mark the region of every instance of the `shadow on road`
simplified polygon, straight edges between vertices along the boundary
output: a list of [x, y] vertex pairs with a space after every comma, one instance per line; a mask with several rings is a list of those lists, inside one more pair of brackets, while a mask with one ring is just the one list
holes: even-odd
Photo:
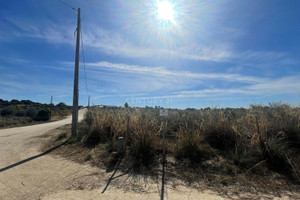
[[[122, 174], [115, 177], [114, 177], [117, 171], [119, 166], [123, 159], [124, 155], [124, 153], [122, 153], [120, 157], [118, 162], [116, 164], [114, 168], [114, 171], [110, 178], [109, 178], [107, 183], [105, 187], [102, 192], [103, 193], [105, 192], [109, 185], [112, 180], [118, 178], [127, 174], [127, 173]], [[111, 172], [111, 166], [110, 166], [107, 171], [107, 172]]]
[[53, 151], [58, 148], [67, 143], [67, 141], [65, 141], [65, 142], [50, 149], [49, 149], [46, 151], [42, 153], [31, 157], [18, 162], [8, 166], [0, 169], [0, 173], [7, 170], [17, 166], [25, 163], [38, 158], [47, 154]]

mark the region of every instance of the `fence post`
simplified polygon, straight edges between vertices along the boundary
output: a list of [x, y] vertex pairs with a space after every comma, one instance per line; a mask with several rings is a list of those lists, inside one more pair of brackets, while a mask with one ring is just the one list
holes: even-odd
[[160, 115], [163, 119], [163, 151], [162, 166], [163, 166], [162, 173], [162, 181], [161, 196], [161, 200], [165, 199], [164, 198], [164, 194], [165, 178], [165, 172], [166, 156], [165, 145], [166, 125], [166, 118], [168, 115], [168, 110], [166, 109], [161, 109], [160, 111]]

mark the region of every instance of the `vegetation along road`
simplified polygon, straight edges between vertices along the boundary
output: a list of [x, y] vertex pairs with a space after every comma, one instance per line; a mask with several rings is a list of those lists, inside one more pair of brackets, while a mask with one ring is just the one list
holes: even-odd
[[[50, 134], [60, 134], [54, 130], [64, 125], [71, 123], [71, 117], [67, 117], [66, 119], [54, 122], [36, 125], [14, 128], [0, 130], [0, 200], [23, 199], [41, 199], [45, 200], [56, 199], [128, 199], [132, 200], [137, 199], [160, 199], [160, 183], [148, 181], [146, 185], [143, 181], [137, 183], [133, 188], [126, 187], [128, 181], [133, 181], [128, 177], [124, 176], [113, 182], [105, 193], [100, 193], [107, 183], [107, 181], [111, 174], [107, 173], [103, 169], [85, 164], [79, 164], [69, 160], [64, 159], [58, 156], [47, 154], [48, 152], [40, 152], [39, 148]], [[182, 185], [175, 188], [174, 190], [171, 186], [167, 186], [165, 199], [222, 199], [227, 198], [209, 190], [199, 191]], [[84, 110], [80, 110], [79, 115], [79, 120], [83, 120]], [[90, 185], [96, 185], [95, 187]]]

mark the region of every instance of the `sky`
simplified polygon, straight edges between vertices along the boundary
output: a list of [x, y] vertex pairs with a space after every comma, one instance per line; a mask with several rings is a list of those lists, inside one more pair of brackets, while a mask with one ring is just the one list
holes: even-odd
[[160, 0], [63, 0], [68, 6], [56, 0], [1, 0], [0, 5], [0, 98], [8, 100], [15, 99], [26, 99], [49, 104], [52, 95], [54, 103], [64, 102], [71, 105], [73, 96], [75, 50], [76, 40], [77, 12], [70, 7], [81, 9], [81, 40], [79, 82], [79, 105], [87, 105], [89, 95], [92, 105], [123, 105], [126, 101], [131, 106], [158, 106], [174, 108], [233, 107], [247, 107], [252, 104], [262, 104], [266, 105], [270, 102], [282, 102], [300, 106], [300, 1], [296, 0], [225, 0], [169, 0], [172, 10], [172, 19], [164, 19], [158, 11]]

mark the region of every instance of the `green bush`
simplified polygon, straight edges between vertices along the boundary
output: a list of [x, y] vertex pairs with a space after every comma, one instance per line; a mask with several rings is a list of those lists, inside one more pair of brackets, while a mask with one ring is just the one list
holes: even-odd
[[6, 108], [1, 111], [1, 115], [4, 116], [6, 116], [13, 115], [14, 111], [11, 107], [7, 107], [9, 108]]
[[44, 110], [40, 110], [34, 118], [35, 121], [46, 121], [50, 119], [50, 111], [45, 109]]
[[17, 111], [15, 115], [18, 117], [22, 117], [26, 116], [26, 112], [24, 110], [21, 110]]
[[31, 117], [29, 118], [34, 118], [34, 117], [37, 113], [38, 112], [34, 109], [30, 108], [26, 110], [26, 116]]

